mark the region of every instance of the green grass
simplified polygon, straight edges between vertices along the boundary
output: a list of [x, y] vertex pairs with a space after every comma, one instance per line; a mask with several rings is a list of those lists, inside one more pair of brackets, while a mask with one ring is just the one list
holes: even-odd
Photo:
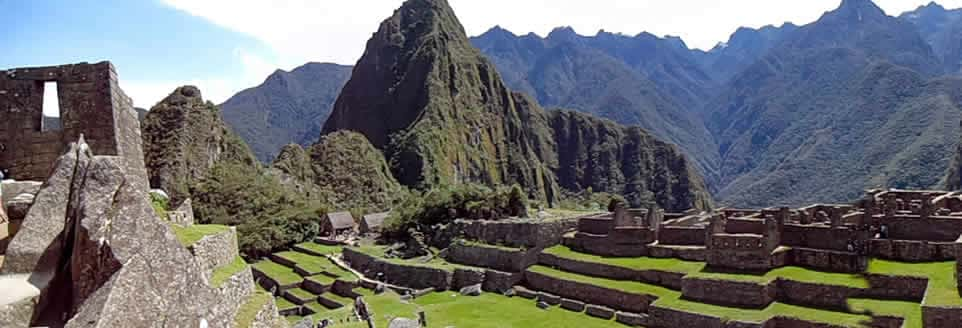
[[290, 268], [269, 260], [265, 260], [253, 264], [253, 267], [285, 286], [301, 282], [304, 279]]
[[296, 288], [294, 289], [290, 289], [285, 292], [289, 293], [299, 299], [308, 299], [315, 298], [318, 296], [306, 290], [300, 288]]
[[195, 225], [184, 227], [174, 224], [168, 225], [171, 227], [178, 240], [183, 246], [187, 247], [191, 246], [201, 239], [206, 236], [213, 235], [225, 232], [231, 229], [227, 226], [219, 225]]
[[228, 279], [238, 272], [242, 271], [247, 267], [247, 263], [239, 256], [236, 256], [234, 260], [230, 263], [214, 269], [211, 276], [211, 284], [215, 287], [219, 287]]
[[300, 267], [310, 272], [318, 272], [327, 271], [327, 269], [335, 265], [331, 262], [327, 258], [294, 251], [286, 251], [277, 253], [272, 255], [294, 262]]
[[257, 313], [266, 306], [273, 296], [265, 291], [257, 290], [249, 296], [245, 303], [240, 307], [236, 316], [235, 317], [235, 327], [250, 327], [255, 318]]
[[345, 306], [350, 306], [353, 304], [354, 300], [350, 298], [344, 297], [331, 292], [329, 292], [322, 295], [321, 296], [329, 300], [334, 301], [341, 304]]
[[891, 261], [874, 259], [869, 262], [868, 273], [895, 276], [922, 277], [930, 279], [924, 300], [923, 305], [938, 306], [962, 306], [962, 299], [958, 291], [957, 281], [955, 277], [955, 261], [924, 263], [908, 263]]
[[923, 326], [921, 307], [918, 303], [911, 302], [868, 299], [849, 299], [848, 304], [851, 311], [858, 312], [863, 312], [870, 314], [889, 316], [900, 317], [905, 319], [902, 328], [922, 328]]
[[332, 285], [335, 281], [335, 278], [330, 277], [324, 274], [318, 274], [320, 275], [315, 275], [304, 279], [309, 280], [310, 280], [326, 286]]
[[[495, 294], [486, 293], [476, 297], [462, 296], [456, 293], [447, 292], [429, 294], [416, 299], [415, 303], [425, 310], [428, 322], [430, 326], [445, 327], [451, 326], [460, 327], [495, 328], [508, 327], [537, 327], [582, 328], [625, 327], [613, 321], [600, 319], [554, 307], [548, 310], [538, 309], [533, 301], [518, 297], [510, 298]], [[416, 315], [401, 312], [400, 315], [410, 318], [416, 318]]]
[[344, 246], [334, 246], [324, 245], [312, 242], [307, 242], [305, 243], [297, 244], [296, 246], [322, 254], [327, 255], [340, 254]]
[[299, 306], [281, 297], [276, 297], [275, 300], [276, 305], [279, 311], [296, 308]]
[[686, 261], [672, 258], [657, 258], [647, 257], [623, 258], [605, 257], [578, 252], [573, 250], [568, 247], [560, 245], [543, 250], [544, 253], [568, 259], [614, 266], [638, 270], [659, 270], [668, 272], [685, 273], [697, 272], [705, 267], [705, 262]]
[[581, 275], [558, 270], [543, 266], [533, 266], [528, 269], [528, 271], [556, 278], [618, 290], [638, 294], [643, 294], [661, 297], [667, 295], [673, 295], [679, 293], [665, 287], [637, 282], [616, 280]]

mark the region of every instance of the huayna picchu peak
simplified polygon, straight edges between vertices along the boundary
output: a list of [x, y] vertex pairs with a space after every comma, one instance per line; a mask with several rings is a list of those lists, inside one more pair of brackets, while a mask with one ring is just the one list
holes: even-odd
[[[0, 82], [0, 328], [135, 328], [533, 328], [959, 328], [962, 313], [962, 7], [928, 0], [740, 1], [642, 1], [360, 0], [356, 1], [114, 1], [104, 7], [64, 1], [14, 1], [3, 4], [4, 21], [15, 33], [1, 33]], [[79, 58], [107, 58], [111, 61], [69, 63]]]
[[[579, 127], [590, 119], [576, 119], [580, 114], [570, 112], [572, 126], [552, 123], [552, 115], [527, 96], [508, 90], [494, 66], [471, 44], [456, 16], [445, 0], [409, 0], [390, 18], [384, 21], [369, 42], [367, 50], [355, 67], [351, 80], [346, 84], [325, 127], [325, 133], [343, 130], [358, 131], [384, 152], [398, 181], [407, 186], [424, 189], [450, 183], [519, 184], [534, 198], [554, 203], [562, 196], [562, 188], [576, 193], [590, 187], [594, 190], [628, 195], [632, 205], [655, 204], [671, 209], [704, 208], [711, 202], [705, 184], [689, 160], [678, 154], [678, 148], [647, 136], [645, 142], [625, 142], [625, 146], [605, 149], [598, 146], [621, 138], [627, 128], [611, 124], [602, 133], [580, 134], [582, 129], [593, 130], [597, 127]], [[568, 136], [569, 131], [576, 134], [572, 139], [557, 140]], [[651, 167], [646, 161], [662, 164]], [[590, 169], [569, 170], [572, 166]]]

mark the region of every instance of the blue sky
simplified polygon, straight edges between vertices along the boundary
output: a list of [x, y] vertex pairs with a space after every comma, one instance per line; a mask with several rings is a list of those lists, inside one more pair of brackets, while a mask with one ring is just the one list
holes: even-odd
[[[0, 45], [0, 69], [7, 68], [109, 60], [117, 67], [122, 87], [139, 107], [149, 108], [179, 85], [196, 84], [209, 100], [220, 103], [240, 90], [258, 85], [275, 69], [290, 70], [309, 61], [330, 62], [352, 65], [363, 52], [365, 44], [380, 22], [401, 5], [401, 0], [0, 0]], [[633, 35], [645, 31], [658, 35], [680, 36], [692, 47], [707, 49], [726, 38], [740, 26], [758, 27], [790, 21], [799, 24], [810, 23], [826, 11], [836, 8], [840, 0], [486, 0], [449, 0], [470, 35], [477, 35], [497, 24], [519, 34], [533, 32], [544, 35], [557, 26], [572, 26], [581, 34], [592, 35], [600, 29]], [[891, 16], [927, 3], [931, 0], [874, 0]], [[944, 7], [955, 8], [962, 6], [962, 0], [941, 0]]]
[[70, 0], [44, 1], [0, 0], [0, 19], [4, 26], [0, 31], [0, 44], [5, 45], [0, 60], [0, 68], [53, 65], [62, 63], [112, 61], [117, 67], [123, 89], [134, 98], [136, 105], [149, 108], [177, 86], [184, 83], [204, 84], [212, 90], [203, 90], [213, 98], [224, 98], [237, 88], [234, 81], [252, 86], [261, 80], [276, 67], [262, 68], [255, 72], [250, 72], [257, 64], [249, 61], [268, 61], [275, 56], [268, 45], [250, 36], [218, 26], [203, 18], [193, 16], [156, 1], [104, 0]]

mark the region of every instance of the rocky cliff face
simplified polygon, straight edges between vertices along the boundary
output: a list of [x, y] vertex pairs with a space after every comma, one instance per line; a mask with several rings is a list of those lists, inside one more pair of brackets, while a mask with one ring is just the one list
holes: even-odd
[[376, 148], [361, 134], [345, 131], [339, 131], [322, 137], [319, 143], [313, 146], [307, 151], [298, 145], [290, 145], [285, 147], [272, 166], [298, 181], [312, 184], [321, 193], [322, 197], [337, 209], [351, 209], [388, 210], [402, 188], [392, 175], [382, 153]]
[[[527, 96], [509, 91], [492, 64], [471, 44], [450, 7], [445, 0], [408, 0], [393, 16], [382, 23], [379, 30], [368, 43], [366, 52], [355, 67], [352, 78], [345, 86], [324, 129], [325, 135], [344, 129], [359, 132], [385, 153], [394, 175], [404, 185], [420, 188], [452, 183], [475, 182], [491, 185], [520, 184], [535, 198], [553, 200], [560, 196], [559, 185], [576, 186], [580, 184], [559, 180], [560, 153], [579, 153], [575, 150], [561, 149], [554, 138], [550, 115]], [[625, 163], [637, 170], [636, 176], [645, 177], [658, 173], [658, 169], [646, 167], [641, 163]], [[705, 189], [703, 182], [682, 188], [691, 195], [702, 194]], [[680, 204], [664, 203], [670, 209], [682, 209], [702, 203]], [[678, 156], [675, 149], [665, 146], [666, 151], [655, 156]], [[600, 174], [616, 174], [599, 167]], [[633, 151], [657, 153], [640, 147]], [[665, 190], [649, 190], [653, 194], [661, 194]], [[704, 198], [693, 196], [688, 199]]]
[[177, 89], [162, 101], [153, 107], [145, 117], [142, 130], [147, 168], [151, 187], [165, 190], [171, 196], [171, 203], [175, 206], [190, 196], [190, 187], [206, 174], [218, 161], [232, 161], [254, 165], [256, 161], [248, 147], [223, 123], [219, 109], [210, 102], [205, 102], [198, 88], [191, 86], [185, 86]]
[[[0, 275], [0, 282], [24, 298], [13, 305], [0, 307], [0, 326], [131, 327], [193, 327], [202, 326], [235, 327], [235, 316], [254, 292], [253, 280], [248, 267], [233, 273], [221, 284], [211, 282], [211, 270], [199, 264], [207, 260], [196, 257], [179, 243], [167, 224], [160, 220], [150, 205], [142, 167], [130, 167], [129, 161], [117, 156], [94, 156], [81, 137], [57, 162], [51, 176], [39, 191], [21, 229], [11, 242]], [[284, 324], [277, 321], [262, 324]], [[273, 320], [277, 319], [275, 307]]]

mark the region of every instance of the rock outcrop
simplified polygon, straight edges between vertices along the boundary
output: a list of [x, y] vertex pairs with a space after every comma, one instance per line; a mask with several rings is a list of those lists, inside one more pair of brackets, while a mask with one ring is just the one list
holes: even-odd
[[[384, 21], [368, 43], [366, 52], [355, 67], [351, 79], [345, 86], [324, 129], [324, 135], [344, 129], [359, 132], [385, 153], [394, 175], [402, 184], [417, 188], [428, 188], [439, 185], [472, 182], [490, 185], [519, 184], [533, 197], [548, 201], [557, 200], [561, 194], [560, 185], [575, 185], [558, 179], [557, 172], [562, 164], [558, 153], [584, 154], [572, 149], [561, 150], [553, 135], [549, 114], [527, 96], [508, 90], [494, 66], [471, 44], [453, 11], [445, 0], [408, 0], [393, 16]], [[677, 190], [692, 196], [680, 197], [699, 201], [688, 204], [659, 204], [674, 211], [708, 203], [704, 183], [696, 182]], [[647, 167], [642, 163], [626, 163], [638, 176], [645, 177], [682, 167], [688, 173], [692, 165], [685, 160], [665, 170]], [[630, 151], [674, 158], [678, 150], [659, 141], [659, 146], [660, 151], [638, 147]], [[602, 176], [585, 176], [586, 181], [619, 174], [613, 167], [600, 169]], [[659, 196], [665, 188], [651, 188], [649, 201], [668, 198]]]
[[[82, 138], [77, 143], [71, 144], [67, 153], [59, 158], [52, 175], [38, 192], [20, 231], [10, 243], [0, 279], [22, 276], [30, 278], [10, 285], [11, 289], [36, 290], [10, 307], [0, 303], [0, 318], [25, 318], [22, 314], [29, 313], [30, 325], [78, 327], [197, 327], [206, 324], [215, 327], [231, 327], [238, 310], [254, 289], [249, 269], [238, 271], [220, 285], [211, 282], [207, 271], [187, 248], [181, 245], [168, 226], [156, 214], [151, 206], [143, 168], [130, 167], [128, 161], [119, 156], [94, 156]], [[20, 327], [24, 321], [11, 324], [0, 322], [0, 326]]]
[[200, 179], [218, 162], [228, 160], [255, 165], [256, 160], [246, 144], [229, 129], [223, 122], [218, 108], [209, 102], [205, 102], [198, 88], [191, 86], [184, 86], [177, 89], [166, 98], [152, 108], [144, 119], [143, 134], [146, 161], [151, 187], [165, 190], [169, 194], [172, 206], [177, 206], [190, 196], [190, 187]]
[[297, 145], [286, 146], [272, 166], [297, 180], [309, 183], [316, 187], [323, 198], [337, 209], [363, 208], [385, 210], [390, 208], [392, 202], [398, 195], [402, 188], [394, 178], [381, 152], [370, 144], [365, 136], [354, 132], [342, 131], [323, 136], [321, 140], [307, 151]]

